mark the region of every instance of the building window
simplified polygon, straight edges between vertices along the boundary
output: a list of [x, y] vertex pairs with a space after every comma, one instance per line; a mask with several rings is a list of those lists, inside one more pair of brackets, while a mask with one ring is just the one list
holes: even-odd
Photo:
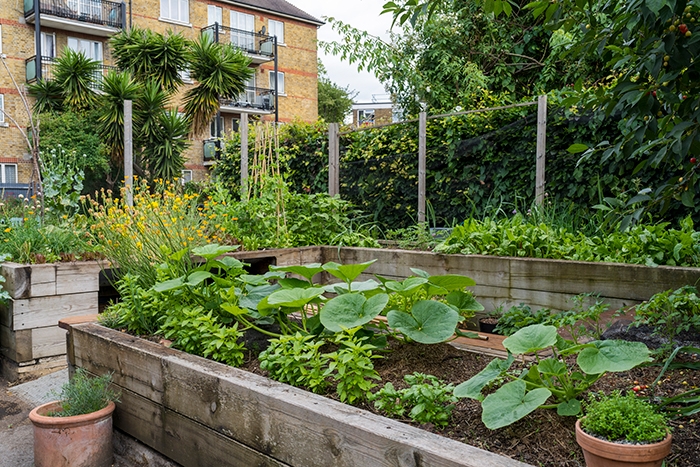
[[101, 42], [75, 38], [71, 37], [68, 37], [67, 45], [69, 49], [77, 52], [81, 52], [88, 58], [102, 63], [103, 59], [103, 48]]
[[277, 36], [277, 44], [285, 44], [284, 35], [284, 24], [283, 22], [270, 19], [269, 21], [268, 19], [269, 33], [270, 36]]
[[218, 114], [217, 116], [215, 116], [210, 125], [210, 138], [219, 138], [220, 136], [219, 128], [221, 128], [222, 120], [222, 116], [221, 118]]
[[181, 70], [178, 72], [181, 80], [185, 83], [193, 83], [193, 79], [191, 78], [190, 71], [188, 70]]
[[182, 170], [181, 181], [182, 185], [192, 181], [193, 174], [193, 170]]
[[17, 164], [6, 164], [2, 163], [0, 166], [0, 183], [7, 184], [12, 184], [17, 183]]
[[[277, 75], [277, 88], [280, 91], [276, 94], [282, 95], [286, 94], [285, 93], [285, 84], [284, 73], [280, 72]], [[270, 70], [269, 75], [270, 89], [275, 90], [275, 72], [271, 71]]]
[[56, 57], [56, 38], [55, 34], [51, 33], [45, 33], [41, 32], [41, 53], [42, 57], [48, 57], [52, 59]]
[[230, 27], [233, 29], [231, 33], [231, 44], [236, 47], [252, 53], [255, 52], [255, 27], [254, 22], [255, 18], [253, 15], [242, 13], [235, 11], [230, 11]]
[[5, 121], [5, 116], [4, 109], [5, 111], [4, 102], [4, 94], [0, 94], [0, 127], [8, 126], [8, 125]]
[[[222, 15], [222, 8], [212, 5], [207, 5], [208, 19], [208, 25], [213, 25], [217, 23], [221, 26], [223, 26]], [[221, 34], [224, 31], [220, 31]]]
[[358, 125], [367, 124], [373, 124], [375, 117], [375, 109], [367, 109], [365, 110], [358, 110]]
[[175, 21], [183, 23], [189, 23], [189, 0], [161, 0], [161, 18]]

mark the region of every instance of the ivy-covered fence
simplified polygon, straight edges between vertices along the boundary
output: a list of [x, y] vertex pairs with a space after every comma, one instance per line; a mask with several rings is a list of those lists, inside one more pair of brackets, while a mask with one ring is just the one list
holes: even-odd
[[[429, 120], [427, 127], [427, 185], [428, 219], [438, 225], [450, 225], [471, 216], [480, 217], [500, 207], [509, 211], [532, 205], [535, 195], [536, 113], [526, 107]], [[342, 197], [351, 201], [385, 227], [396, 228], [415, 224], [417, 218], [418, 140], [418, 123], [405, 123], [341, 135], [340, 192]], [[546, 180], [546, 202], [572, 202], [586, 210], [606, 196], [617, 196], [626, 191], [633, 193], [647, 186], [652, 188], [673, 175], [657, 171], [635, 172], [636, 161], [630, 160], [622, 164], [593, 158], [580, 162], [580, 154], [571, 154], [566, 149], [573, 143], [592, 145], [611, 138], [617, 131], [618, 120], [597, 115], [575, 116], [550, 107], [547, 128]], [[328, 184], [328, 129], [324, 123], [307, 124], [296, 122], [280, 128], [280, 156], [290, 188], [299, 192], [326, 192]], [[239, 143], [233, 134], [216, 168], [219, 178], [235, 186], [239, 178]], [[685, 212], [667, 212], [667, 217], [679, 218], [689, 214]]]

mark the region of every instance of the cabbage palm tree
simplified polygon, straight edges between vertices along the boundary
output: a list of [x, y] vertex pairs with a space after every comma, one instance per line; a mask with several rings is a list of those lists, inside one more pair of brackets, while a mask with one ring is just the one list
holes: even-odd
[[209, 35], [203, 34], [198, 40], [190, 43], [188, 49], [188, 59], [190, 66], [190, 76], [197, 81], [197, 85], [186, 92], [184, 100], [184, 111], [191, 123], [192, 134], [198, 134], [207, 128], [220, 107], [219, 98], [233, 98], [243, 92], [247, 81], [252, 75], [254, 71], [249, 67], [250, 61], [240, 50], [236, 49], [229, 44], [216, 43]]

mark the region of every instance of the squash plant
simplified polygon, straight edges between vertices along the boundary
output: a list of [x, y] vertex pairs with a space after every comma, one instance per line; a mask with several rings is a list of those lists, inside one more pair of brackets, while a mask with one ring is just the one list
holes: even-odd
[[[606, 373], [626, 371], [650, 360], [650, 351], [643, 343], [620, 340], [605, 340], [576, 345], [561, 338], [554, 326], [538, 324], [523, 328], [502, 342], [508, 353], [507, 360], [494, 359], [479, 373], [454, 389], [455, 396], [476, 399], [482, 403], [482, 421], [489, 429], [497, 429], [511, 424], [524, 417], [538, 408], [556, 408], [559, 415], [575, 416], [581, 412], [581, 404], [578, 397]], [[534, 354], [535, 360], [529, 367], [519, 372], [511, 369], [515, 355]], [[505, 381], [496, 391], [484, 397], [482, 390], [496, 381]], [[544, 358], [539, 354], [546, 350], [551, 350], [551, 356]], [[576, 364], [570, 362], [569, 356], [576, 356]]]

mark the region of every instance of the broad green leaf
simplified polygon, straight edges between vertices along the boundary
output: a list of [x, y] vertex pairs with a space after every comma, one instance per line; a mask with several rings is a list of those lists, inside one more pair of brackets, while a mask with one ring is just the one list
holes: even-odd
[[338, 278], [346, 282], [352, 282], [370, 266], [376, 261], [376, 259], [364, 263], [350, 264], [342, 265], [334, 262], [330, 262], [323, 265], [323, 269]]
[[210, 260], [222, 255], [225, 253], [236, 250], [239, 247], [236, 245], [226, 245], [212, 244], [208, 244], [203, 246], [197, 247], [192, 249], [192, 254], [203, 258], [207, 260]]
[[319, 287], [311, 287], [313, 288], [301, 289], [283, 289], [273, 292], [267, 299], [267, 303], [271, 306], [291, 308], [299, 308], [310, 302], [324, 293], [324, 289]]
[[213, 276], [210, 272], [204, 271], [196, 271], [192, 273], [187, 277], [187, 281], [185, 284], [190, 286], [194, 286], [198, 285], [205, 280], [210, 278]]
[[417, 342], [428, 344], [443, 342], [453, 336], [456, 327], [459, 321], [459, 314], [447, 305], [433, 300], [425, 300], [415, 303], [411, 310], [411, 314], [395, 310], [390, 311], [387, 316], [389, 326]]
[[323, 268], [320, 263], [313, 263], [305, 265], [285, 266], [280, 266], [270, 265], [270, 271], [279, 271], [288, 272], [299, 275], [306, 278], [310, 283], [313, 276], [323, 271]]
[[589, 149], [588, 145], [582, 144], [571, 144], [567, 149], [568, 152], [572, 154], [580, 153], [585, 151]]
[[553, 346], [557, 341], [557, 329], [553, 326], [538, 324], [534, 324], [521, 329], [503, 341], [503, 346], [513, 354], [523, 354], [535, 352]]
[[271, 285], [264, 285], [251, 288], [248, 293], [240, 297], [239, 302], [239, 306], [254, 310], [258, 310], [258, 304], [266, 297], [280, 288], [276, 283]]
[[175, 289], [180, 288], [184, 283], [183, 277], [177, 278], [155, 284], [151, 289], [157, 292], [164, 292]]
[[430, 274], [423, 270], [416, 268], [410, 268], [410, 269], [415, 275], [419, 277], [426, 278], [426, 279], [430, 277]]
[[508, 360], [502, 360], [498, 358], [493, 360], [481, 371], [468, 380], [458, 385], [454, 390], [454, 395], [461, 398], [465, 397], [475, 399], [480, 401], [484, 399], [481, 391], [484, 387], [502, 375], [512, 364], [514, 360], [513, 355], [509, 354]]
[[329, 330], [333, 332], [340, 332], [346, 329], [351, 329], [366, 324], [379, 315], [387, 304], [389, 299], [388, 294], [379, 294], [367, 299], [363, 295], [356, 293], [348, 293], [334, 298], [328, 301], [321, 310], [320, 315], [321, 323]]
[[[380, 286], [375, 280], [371, 279], [361, 282], [352, 282], [350, 285], [350, 291], [353, 292], [361, 292], [359, 293], [369, 292], [374, 290], [378, 290]], [[331, 293], [348, 293], [348, 283], [335, 283], [324, 286], [325, 291]]]
[[242, 269], [244, 265], [242, 262], [237, 259], [230, 256], [224, 256], [215, 262], [221, 265], [227, 270], [232, 269]]
[[239, 275], [239, 279], [246, 284], [256, 286], [269, 285], [265, 277], [261, 275], [252, 275], [244, 274], [240, 276]]
[[462, 290], [467, 287], [476, 285], [476, 282], [472, 279], [466, 276], [452, 274], [454, 275], [447, 275], [431, 276], [428, 280], [429, 283], [441, 288], [445, 289], [449, 292], [458, 290]]
[[415, 291], [417, 289], [422, 285], [428, 282], [427, 278], [419, 277], [409, 277], [402, 282], [394, 281], [388, 281], [384, 283], [385, 287], [389, 290], [396, 292], [403, 295], [406, 295], [406, 293]]
[[285, 278], [284, 279], [280, 279], [276, 282], [284, 289], [303, 288], [308, 288], [312, 286], [310, 283], [304, 280], [296, 278]]
[[571, 399], [561, 403], [557, 405], [557, 414], [561, 416], [574, 416], [578, 415], [581, 411], [581, 403], [576, 399]]
[[544, 404], [551, 395], [550, 390], [543, 388], [538, 388], [527, 392], [525, 381], [517, 380], [508, 383], [504, 385], [496, 391], [485, 398], [482, 403], [482, 420], [486, 427], [493, 430], [509, 425], [524, 417], [538, 408], [539, 406]]
[[537, 368], [538, 372], [550, 376], [559, 376], [567, 374], [567, 366], [562, 362], [553, 358], [548, 358], [538, 363]]
[[466, 292], [460, 291], [454, 291], [449, 293], [446, 297], [446, 301], [460, 310], [467, 311], [483, 311], [484, 307], [474, 298], [472, 294]]
[[590, 374], [598, 374], [606, 372], [616, 372], [629, 370], [643, 363], [650, 361], [650, 351], [644, 343], [619, 340], [594, 341], [591, 346], [583, 349], [579, 354], [577, 358], [577, 363], [583, 372]]

